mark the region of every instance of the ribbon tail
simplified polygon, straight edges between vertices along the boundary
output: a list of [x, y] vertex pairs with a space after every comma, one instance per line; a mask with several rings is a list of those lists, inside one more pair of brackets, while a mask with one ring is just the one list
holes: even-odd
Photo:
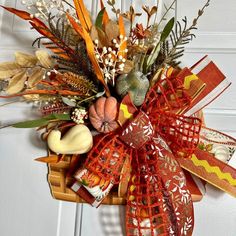
[[194, 221], [193, 216], [193, 206], [190, 192], [187, 189], [185, 177], [178, 163], [169, 149], [167, 145], [161, 137], [156, 137], [142, 148], [133, 152], [132, 163], [132, 171], [128, 189], [126, 215], [126, 228], [128, 236], [134, 235], [143, 236], [145, 235], [150, 236], [162, 235], [169, 236], [188, 236], [192, 235]]
[[145, 149], [141, 149], [133, 151], [133, 156], [131, 177], [129, 181], [128, 191], [127, 195], [126, 218], [126, 236], [161, 236], [168, 235], [168, 214], [165, 210], [163, 206], [164, 198], [163, 190], [164, 190], [159, 174], [160, 171], [156, 161], [147, 157]]
[[159, 153], [157, 157], [157, 164], [159, 167], [159, 173], [164, 191], [163, 189], [164, 197], [164, 202], [165, 210], [169, 215], [169, 221], [168, 236], [191, 236], [193, 231], [194, 222], [193, 205], [192, 201], [191, 194], [188, 189], [186, 183], [186, 179], [184, 174], [178, 162], [175, 158], [171, 151], [166, 148], [164, 141], [160, 138], [155, 138], [155, 147]]

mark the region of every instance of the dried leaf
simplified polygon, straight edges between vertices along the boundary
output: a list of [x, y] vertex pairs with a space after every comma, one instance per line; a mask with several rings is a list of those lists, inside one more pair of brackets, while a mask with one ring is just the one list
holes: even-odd
[[[118, 26], [119, 31], [118, 35], [122, 35], [124, 36], [126, 35], [124, 21], [122, 16], [120, 15], [118, 20], [119, 24], [119, 28]], [[127, 53], [125, 51], [127, 48], [127, 41], [124, 41], [120, 47], [119, 55], [121, 55], [125, 58], [127, 58]]]
[[109, 44], [109, 43], [108, 39], [106, 35], [100, 28], [96, 28], [95, 26], [92, 26], [90, 34], [90, 36], [93, 42], [96, 40], [100, 41], [99, 42], [98, 47], [100, 48], [104, 46], [108, 46]]
[[155, 6], [153, 6], [150, 12], [150, 15], [154, 15], [157, 11], [159, 9]]
[[[109, 17], [107, 12], [106, 9], [103, 15], [103, 24], [106, 25], [109, 21]], [[104, 0], [100, 0], [101, 9], [105, 8], [103, 1]]]
[[112, 41], [112, 39], [116, 39], [120, 34], [119, 29], [119, 27], [115, 21], [110, 20], [106, 25], [105, 28], [105, 32], [107, 36], [109, 41]]
[[38, 59], [41, 65], [46, 68], [52, 68], [54, 63], [54, 60], [53, 60], [48, 52], [44, 50], [37, 50], [35, 54], [36, 54], [36, 56]]
[[150, 9], [148, 5], [147, 7], [146, 5], [141, 8], [147, 13], [148, 17], [150, 17], [157, 12], [157, 8], [158, 7], [154, 6]]
[[31, 88], [35, 87], [42, 79], [43, 75], [44, 77], [45, 71], [45, 70], [41, 68], [36, 68], [31, 72], [33, 73], [29, 76], [28, 83], [28, 87]]
[[17, 74], [13, 77], [12, 78], [10, 81], [7, 89], [6, 92], [11, 95], [11, 94], [15, 94], [23, 90], [25, 85], [25, 82], [27, 79], [26, 71], [25, 70]]
[[92, 26], [90, 34], [90, 36], [93, 42], [94, 42], [94, 41], [99, 39], [98, 32], [98, 31], [95, 26]]
[[[22, 97], [26, 100], [31, 101], [36, 101], [40, 99], [40, 95], [36, 94], [27, 94], [29, 95], [25, 95]], [[28, 89], [27, 91], [29, 91]]]
[[19, 66], [27, 67], [31, 67], [35, 66], [38, 61], [37, 57], [36, 57], [32, 55], [20, 52], [16, 52], [15, 55], [15, 57], [17, 64], [21, 65]]
[[69, 106], [72, 107], [76, 107], [76, 102], [74, 102], [68, 98], [66, 97], [62, 97], [62, 99], [63, 103], [64, 103]]
[[[43, 22], [35, 17], [32, 18], [30, 13], [12, 8], [2, 6], [4, 9], [12, 13], [25, 20], [29, 21], [29, 22], [33, 28], [41, 34], [49, 39], [53, 42], [61, 49], [60, 52], [64, 52], [72, 54], [75, 52], [61, 41], [58, 41], [58, 39]], [[67, 56], [68, 55], [62, 55], [62, 57], [69, 59]], [[58, 49], [55, 50], [53, 47], [53, 49], [49, 49], [52, 50], [54, 52], [60, 50]]]
[[122, 74], [128, 74], [134, 67], [134, 62], [130, 60], [128, 60], [125, 62], [124, 71], [123, 69]]
[[84, 28], [88, 31], [86, 32], [90, 31], [91, 27], [92, 27], [92, 23], [89, 13], [84, 4], [83, 0], [74, 0], [74, 3], [76, 10], [77, 15], [83, 28]]
[[49, 155], [51, 156], [42, 157], [35, 159], [36, 161], [46, 163], [55, 164], [53, 163], [58, 163], [60, 159], [60, 157], [56, 155]]
[[16, 63], [14, 62], [3, 62], [5, 63], [0, 63], [0, 79], [5, 79], [9, 78], [18, 73], [23, 69]]
[[125, 13], [123, 13], [123, 17], [127, 19], [131, 22], [132, 25], [134, 21], [136, 16], [140, 16], [143, 14], [141, 13], [136, 13], [133, 7], [134, 6], [130, 6], [130, 10]]
[[99, 44], [101, 47], [106, 46], [108, 46], [110, 43], [108, 38], [104, 31], [99, 28], [97, 28], [98, 35], [99, 39]]

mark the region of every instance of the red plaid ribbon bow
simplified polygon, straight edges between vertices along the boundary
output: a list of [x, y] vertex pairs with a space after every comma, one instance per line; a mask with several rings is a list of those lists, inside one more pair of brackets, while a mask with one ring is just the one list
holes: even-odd
[[191, 235], [193, 228], [193, 207], [190, 193], [186, 186], [186, 180], [181, 168], [179, 165], [176, 157], [181, 156], [188, 157], [193, 153], [198, 143], [201, 125], [201, 121], [197, 118], [184, 116], [176, 114], [177, 112], [190, 104], [190, 100], [187, 94], [185, 94], [182, 81], [177, 76], [161, 80], [152, 87], [147, 96], [143, 106], [139, 109], [134, 108], [128, 96], [124, 98], [123, 103], [131, 110], [136, 109], [132, 119], [127, 122], [120, 130], [113, 133], [98, 136], [96, 140], [93, 148], [88, 155], [85, 167], [101, 177], [118, 183], [123, 178], [128, 177], [125, 174], [121, 177], [121, 170], [124, 164], [124, 160], [128, 155], [131, 166], [131, 174], [129, 181], [127, 197], [126, 218], [126, 230], [128, 236], [135, 235], [148, 235], [152, 236], [161, 235]]

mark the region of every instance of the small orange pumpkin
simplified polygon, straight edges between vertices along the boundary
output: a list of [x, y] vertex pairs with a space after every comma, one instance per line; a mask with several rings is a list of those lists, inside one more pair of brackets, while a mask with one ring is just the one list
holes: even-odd
[[96, 130], [102, 133], [107, 133], [112, 131], [118, 128], [118, 124], [116, 120], [118, 115], [118, 104], [116, 98], [112, 97], [107, 98], [103, 97], [101, 97], [94, 103], [96, 104], [91, 105], [89, 109], [89, 118], [91, 123]]

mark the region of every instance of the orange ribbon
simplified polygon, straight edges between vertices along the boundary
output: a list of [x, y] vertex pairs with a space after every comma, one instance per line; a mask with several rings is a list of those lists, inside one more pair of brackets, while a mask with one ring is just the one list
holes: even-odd
[[[187, 157], [193, 153], [198, 144], [201, 122], [199, 119], [175, 114], [176, 111], [190, 103], [189, 98], [181, 87], [181, 81], [176, 77], [164, 79], [151, 88], [142, 107], [133, 114], [134, 118], [125, 123], [122, 129], [113, 133], [98, 136], [94, 146], [88, 156], [84, 167], [105, 179], [119, 182], [121, 178], [127, 176], [121, 176], [121, 170], [123, 166], [126, 155], [129, 155], [132, 168], [128, 188], [126, 214], [126, 228], [128, 236], [135, 235], [191, 235], [193, 228], [193, 209], [191, 197], [186, 185], [186, 180], [181, 168], [176, 159], [179, 155]], [[128, 95], [123, 100], [122, 104], [132, 104]], [[180, 97], [180, 89], [182, 92]]]

